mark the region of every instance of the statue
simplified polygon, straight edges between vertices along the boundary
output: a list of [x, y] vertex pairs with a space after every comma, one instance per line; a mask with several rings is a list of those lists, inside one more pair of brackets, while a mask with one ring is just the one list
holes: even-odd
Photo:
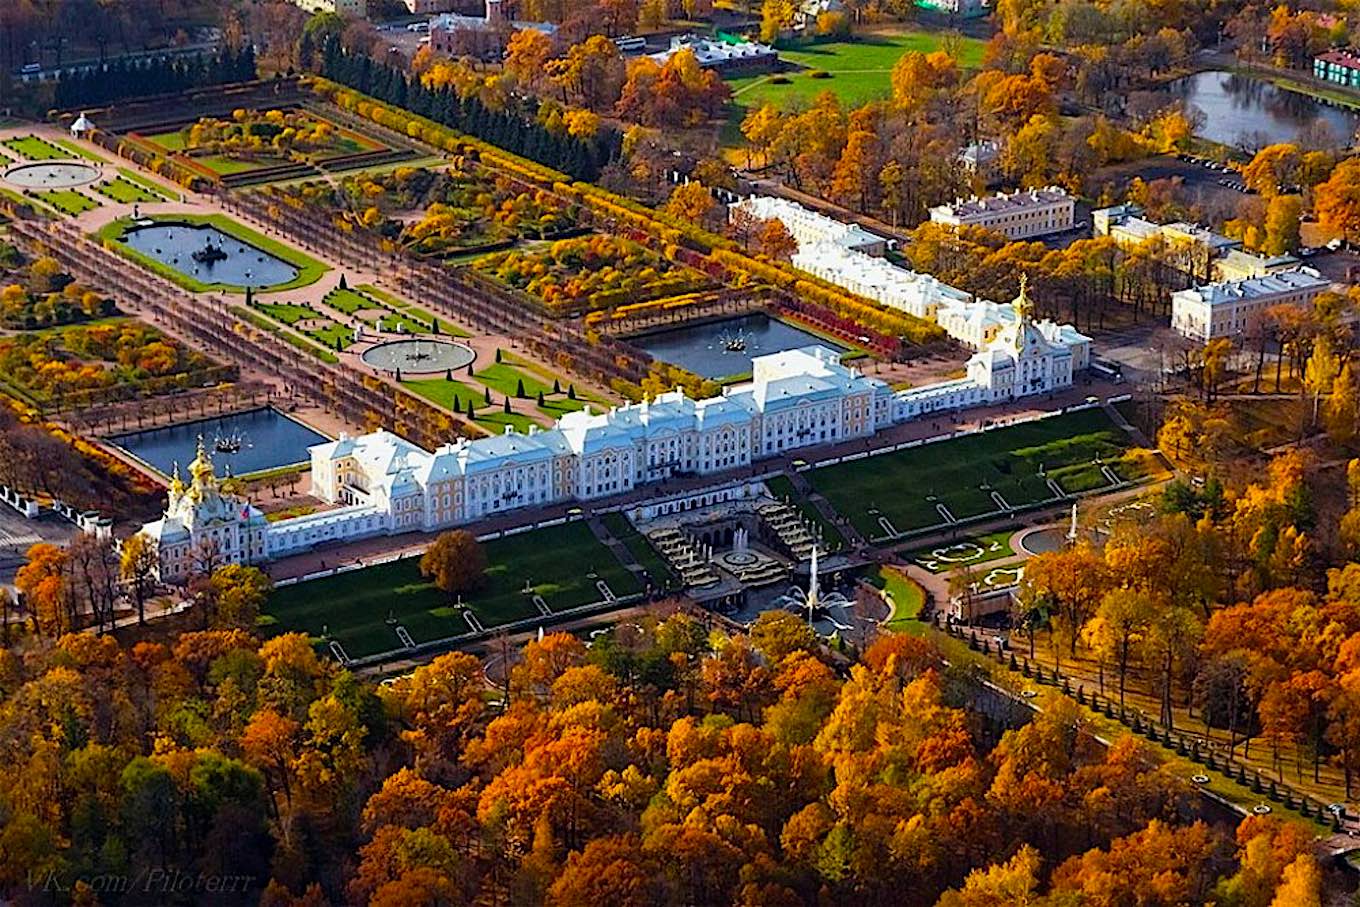
[[1067, 537], [1069, 544], [1075, 544], [1078, 539], [1078, 504], [1074, 501], [1072, 505], [1069, 532], [1068, 530]]

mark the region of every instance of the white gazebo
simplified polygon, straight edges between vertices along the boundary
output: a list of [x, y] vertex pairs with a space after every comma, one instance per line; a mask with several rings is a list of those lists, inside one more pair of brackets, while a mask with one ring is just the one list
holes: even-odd
[[87, 138], [96, 128], [92, 121], [91, 122], [83, 111], [78, 118], [71, 125], [70, 130], [72, 137], [78, 139]]

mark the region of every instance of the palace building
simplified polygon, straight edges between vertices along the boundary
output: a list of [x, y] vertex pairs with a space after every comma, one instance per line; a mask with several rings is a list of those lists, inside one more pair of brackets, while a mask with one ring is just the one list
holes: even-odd
[[269, 558], [267, 538], [268, 524], [263, 514], [244, 499], [224, 493], [209, 456], [200, 437], [195, 458], [188, 467], [190, 483], [185, 485], [176, 466], [173, 475], [166, 508], [161, 519], [144, 525], [140, 531], [156, 543], [159, 555], [157, 574], [161, 580], [169, 582], [184, 581], [196, 572], [213, 565], [263, 562]]
[[187, 488], [175, 473], [164, 517], [140, 530], [158, 544], [161, 580], [181, 583], [208, 564], [258, 563], [308, 550], [319, 544], [414, 531], [437, 531], [521, 508], [609, 497], [674, 476], [716, 474], [789, 452], [871, 436], [892, 425], [937, 413], [996, 403], [1071, 387], [1075, 366], [1071, 347], [1049, 338], [1030, 316], [1032, 307], [1023, 280], [1020, 296], [1011, 304], [1016, 316], [968, 360], [966, 378], [899, 391], [840, 362], [839, 353], [818, 345], [753, 358], [751, 382], [726, 388], [720, 396], [694, 401], [677, 390], [640, 403], [594, 412], [588, 408], [562, 416], [554, 427], [458, 441], [429, 452], [386, 430], [310, 447], [312, 494], [333, 507], [313, 514], [271, 522], [245, 500], [224, 493], [201, 441]]

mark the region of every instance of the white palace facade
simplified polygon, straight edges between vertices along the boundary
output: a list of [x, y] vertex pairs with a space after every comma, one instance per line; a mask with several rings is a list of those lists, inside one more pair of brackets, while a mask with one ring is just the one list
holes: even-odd
[[180, 583], [194, 573], [209, 547], [215, 563], [258, 563], [308, 550], [319, 544], [414, 531], [436, 531], [522, 508], [609, 497], [676, 475], [716, 474], [793, 451], [871, 436], [892, 425], [936, 413], [997, 403], [1072, 386], [1074, 366], [1070, 348], [1049, 341], [1031, 320], [1024, 289], [1014, 305], [1018, 317], [969, 359], [965, 378], [899, 391], [840, 362], [838, 352], [816, 345], [754, 358], [751, 382], [726, 388], [721, 396], [694, 401], [678, 391], [599, 413], [587, 409], [562, 416], [554, 427], [453, 442], [429, 452], [386, 430], [339, 439], [310, 448], [312, 493], [332, 509], [270, 523], [248, 502], [222, 494], [208, 454], [201, 448], [191, 468], [192, 486], [186, 489], [176, 477], [164, 517], [140, 530], [158, 544], [162, 580]]

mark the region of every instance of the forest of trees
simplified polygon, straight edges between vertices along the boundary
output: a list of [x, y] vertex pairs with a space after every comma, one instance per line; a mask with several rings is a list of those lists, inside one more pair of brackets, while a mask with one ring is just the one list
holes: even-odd
[[1307, 829], [1275, 818], [1248, 818], [1236, 832], [1197, 820], [1188, 782], [1159, 766], [1150, 745], [1126, 736], [1107, 749], [1086, 732], [1075, 704], [1061, 699], [1028, 724], [1007, 730], [967, 707], [974, 681], [944, 665], [930, 643], [907, 635], [885, 635], [847, 670], [818, 645], [804, 621], [780, 611], [763, 616], [745, 636], [710, 631], [682, 612], [617, 629], [589, 646], [567, 633], [530, 643], [502, 687], [508, 706], [492, 710], [477, 658], [447, 654], [389, 685], [376, 687], [319, 658], [305, 636], [285, 635], [264, 641], [238, 627], [262, 588], [239, 568], [222, 568], [198, 593], [215, 598], [213, 627], [123, 646], [107, 635], [73, 634], [0, 652], [0, 754], [11, 768], [0, 779], [0, 887], [21, 903], [38, 902], [43, 884], [82, 903], [139, 904], [138, 891], [92, 890], [91, 881], [171, 873], [216, 882], [245, 901], [274, 905], [368, 904], [739, 905], [1091, 905], [1215, 903], [1237, 907], [1301, 907], [1319, 903], [1323, 882]]
[[64, 75], [56, 83], [53, 106], [62, 109], [101, 105], [130, 98], [172, 93], [215, 85], [252, 80], [257, 74], [254, 53], [249, 44], [237, 52], [226, 50], [214, 55], [140, 60], [121, 60], [103, 64], [95, 68]]
[[349, 53], [333, 40], [323, 48], [320, 72], [327, 78], [369, 95], [583, 180], [594, 180], [604, 166], [619, 156], [623, 139], [615, 130], [601, 127], [589, 140], [566, 133], [554, 134], [538, 123], [536, 102], [526, 98], [517, 109], [491, 110], [476, 96], [461, 97], [452, 87], [432, 90], [419, 81], [411, 81], [402, 70], [376, 63], [366, 55]]

